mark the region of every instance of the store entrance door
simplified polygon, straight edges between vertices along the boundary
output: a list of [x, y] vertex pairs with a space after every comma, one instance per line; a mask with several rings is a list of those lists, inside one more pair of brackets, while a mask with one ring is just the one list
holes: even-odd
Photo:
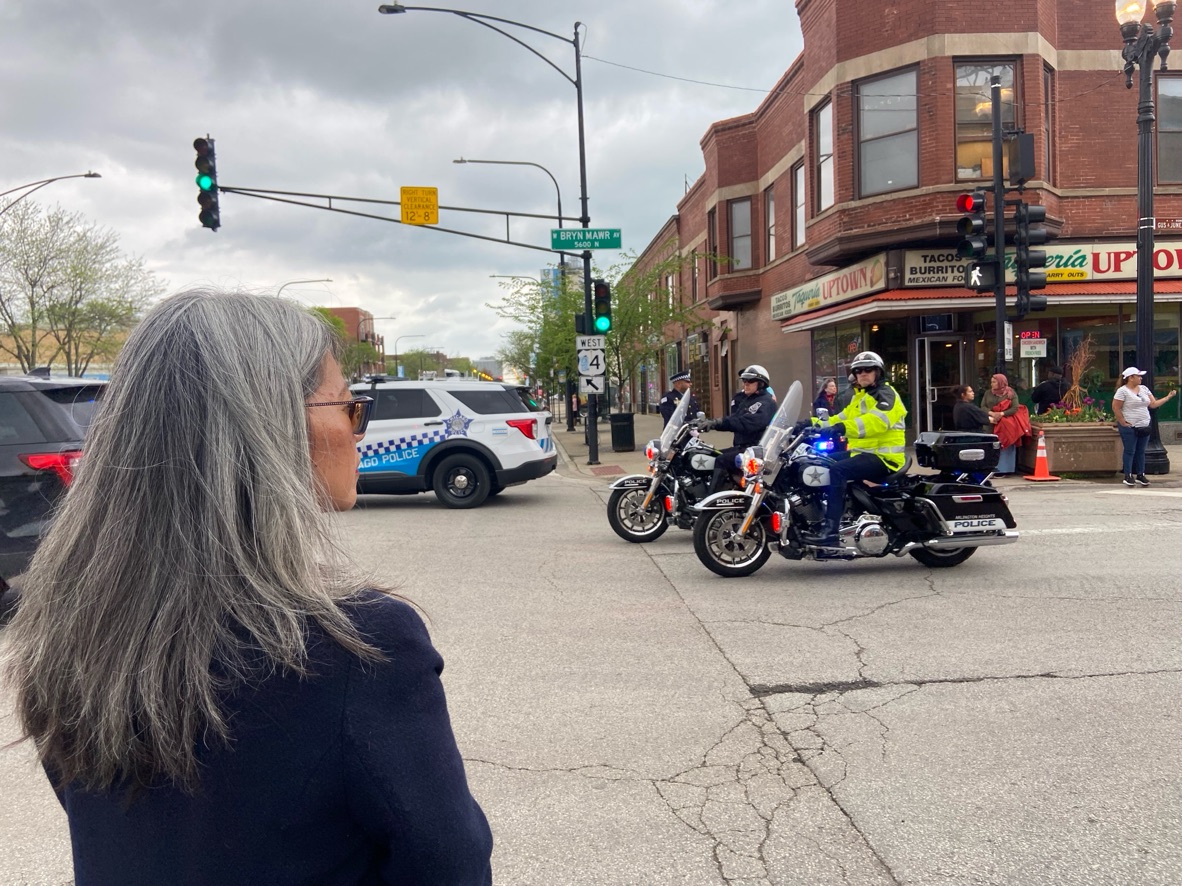
[[965, 357], [967, 344], [965, 336], [951, 335], [932, 335], [915, 338], [917, 375], [916, 400], [918, 414], [915, 423], [917, 432], [945, 430], [952, 430], [953, 387], [965, 383]]

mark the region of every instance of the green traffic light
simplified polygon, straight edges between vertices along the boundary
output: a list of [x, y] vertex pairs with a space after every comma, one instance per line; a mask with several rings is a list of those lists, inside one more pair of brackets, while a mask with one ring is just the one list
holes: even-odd
[[594, 327], [597, 332], [601, 333], [605, 333], [611, 329], [611, 321], [610, 317], [604, 316], [599, 316], [594, 319]]
[[203, 191], [208, 191], [212, 188], [214, 179], [209, 174], [201, 173], [195, 179], [197, 186]]

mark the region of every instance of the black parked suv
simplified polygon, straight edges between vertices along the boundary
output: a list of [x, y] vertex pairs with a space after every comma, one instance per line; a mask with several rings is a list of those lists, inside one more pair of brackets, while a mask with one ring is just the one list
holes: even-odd
[[[0, 592], [6, 591], [11, 580], [26, 568], [40, 538], [48, 525], [54, 506], [72, 480], [74, 469], [81, 455], [85, 432], [95, 412], [96, 401], [105, 383], [97, 380], [65, 377], [0, 376]], [[0, 603], [0, 623], [4, 616], [4, 605]]]

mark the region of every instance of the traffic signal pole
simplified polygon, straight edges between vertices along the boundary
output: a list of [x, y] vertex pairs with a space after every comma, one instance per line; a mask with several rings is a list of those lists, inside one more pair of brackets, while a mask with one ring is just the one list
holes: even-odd
[[1003, 174], [1003, 148], [1001, 92], [1001, 79], [998, 74], [991, 77], [993, 192], [995, 273], [994, 290], [996, 313], [996, 343], [995, 372], [1004, 374], [1006, 369], [1005, 348], [1007, 341], [1005, 287], [1005, 195], [1006, 191]]

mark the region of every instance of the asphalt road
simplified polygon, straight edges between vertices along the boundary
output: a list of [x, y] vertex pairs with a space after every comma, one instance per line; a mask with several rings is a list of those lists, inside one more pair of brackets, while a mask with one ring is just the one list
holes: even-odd
[[[360, 561], [425, 609], [434, 641], [444, 655], [451, 714], [470, 777], [494, 830], [496, 882], [503, 884], [759, 884], [957, 886], [1168, 886], [1182, 882], [1182, 730], [1176, 700], [1182, 692], [1182, 489], [1164, 485], [1132, 491], [1111, 483], [1006, 484], [1023, 537], [1015, 546], [981, 549], [960, 568], [930, 571], [910, 559], [852, 563], [793, 563], [776, 557], [749, 579], [720, 579], [696, 562], [689, 533], [673, 529], [649, 547], [626, 544], [611, 532], [604, 517], [605, 481], [565, 463], [559, 474], [509, 491], [476, 511], [445, 511], [429, 496], [371, 498], [340, 518]], [[60, 810], [24, 747], [0, 751], [0, 885], [70, 883], [68, 839]]]

